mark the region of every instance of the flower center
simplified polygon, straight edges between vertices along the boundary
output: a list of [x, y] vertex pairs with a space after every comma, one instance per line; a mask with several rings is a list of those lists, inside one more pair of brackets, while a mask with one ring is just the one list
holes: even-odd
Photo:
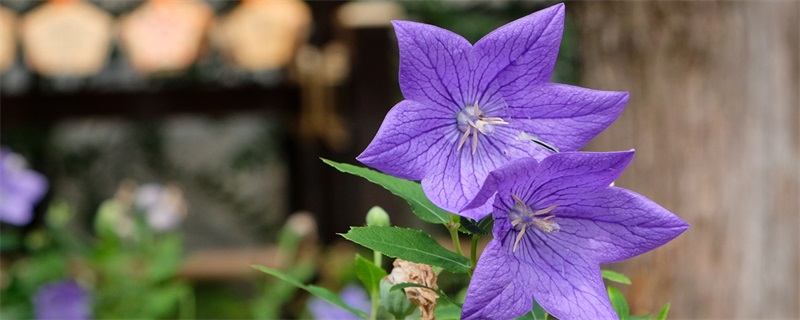
[[492, 135], [495, 131], [494, 125], [506, 125], [509, 123], [500, 118], [494, 117], [486, 117], [484, 113], [480, 109], [477, 100], [474, 105], [464, 107], [456, 116], [458, 129], [463, 132], [457, 150], [459, 152], [471, 133], [472, 135], [472, 154], [476, 153], [478, 141], [478, 133], [481, 133], [485, 135]]
[[560, 226], [552, 220], [556, 216], [548, 214], [558, 206], [554, 205], [541, 210], [535, 211], [531, 210], [525, 203], [514, 194], [510, 194], [516, 202], [509, 212], [509, 218], [514, 229], [519, 231], [513, 247], [512, 252], [515, 252], [519, 242], [523, 236], [527, 228], [534, 226], [547, 233], [554, 233], [560, 231]]

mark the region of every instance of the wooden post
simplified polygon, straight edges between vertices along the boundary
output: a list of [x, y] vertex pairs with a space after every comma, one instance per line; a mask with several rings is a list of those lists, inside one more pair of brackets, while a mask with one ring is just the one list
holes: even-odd
[[635, 160], [616, 185], [640, 192], [687, 220], [692, 226], [686, 233], [665, 247], [616, 266], [631, 277], [634, 284], [626, 289], [634, 314], [656, 312], [665, 302], [672, 302], [671, 318], [795, 318], [800, 311], [800, 108], [800, 1], [734, 2], [580, 2], [568, 6], [578, 27], [583, 66], [582, 87], [631, 92], [631, 99], [621, 118], [587, 148], [595, 151], [637, 149]]

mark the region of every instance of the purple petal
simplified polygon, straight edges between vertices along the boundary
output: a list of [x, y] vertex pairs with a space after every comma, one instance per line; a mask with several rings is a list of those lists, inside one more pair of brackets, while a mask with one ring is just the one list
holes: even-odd
[[78, 320], [91, 318], [91, 308], [89, 299], [89, 295], [75, 280], [65, 280], [48, 284], [43, 286], [38, 289], [33, 300], [34, 310], [36, 319], [69, 319]]
[[[588, 152], [570, 152], [550, 155], [539, 163], [533, 158], [524, 158], [513, 161], [490, 173], [471, 201], [457, 212], [462, 215], [475, 219], [483, 218], [474, 208], [484, 208], [493, 204], [495, 200], [494, 194], [499, 191], [501, 198], [507, 198], [512, 192], [522, 199], [548, 206], [554, 203], [562, 206], [568, 203], [565, 199], [572, 195], [580, 195], [593, 190], [606, 187], [617, 178], [632, 159], [634, 151], [620, 152], [592, 153]], [[513, 204], [509, 201], [509, 205], [501, 210], [504, 215]]]
[[533, 298], [533, 289], [536, 276], [533, 272], [531, 267], [523, 264], [507, 254], [501, 243], [493, 240], [487, 246], [482, 254], [471, 279], [462, 311], [462, 319], [511, 319], [519, 316], [531, 310]]
[[466, 94], [468, 76], [470, 71], [468, 57], [472, 48], [471, 44], [464, 38], [450, 31], [426, 24], [404, 21], [393, 21], [398, 41], [400, 58], [399, 75], [399, 82], [402, 93], [406, 99], [456, 112], [468, 103], [474, 103]]
[[436, 107], [430, 107], [414, 101], [404, 100], [399, 103], [389, 111], [373, 141], [357, 158], [361, 162], [387, 174], [410, 180], [422, 180], [425, 176], [428, 169], [432, 164], [437, 162], [444, 150], [454, 150], [451, 145], [457, 130], [452, 114], [448, 117], [437, 114]]
[[563, 31], [564, 17], [564, 4], [557, 4], [512, 22], [491, 32], [476, 43], [474, 49], [473, 58], [478, 69], [474, 73], [477, 92], [485, 91], [489, 84], [496, 82], [501, 87], [527, 87], [531, 84], [537, 84], [549, 81], [554, 67]]
[[535, 137], [563, 151], [576, 151], [582, 147], [598, 134], [610, 125], [622, 112], [628, 100], [628, 93], [624, 92], [601, 91], [560, 84], [550, 84], [520, 87], [516, 89], [507, 86], [502, 90], [508, 106], [508, 112], [512, 120], [510, 122], [511, 127]]
[[[468, 145], [457, 151], [457, 140], [460, 135], [456, 133], [451, 135], [452, 146], [448, 149], [439, 150], [440, 159], [428, 165], [430, 169], [427, 176], [421, 181], [423, 190], [430, 200], [439, 207], [450, 212], [458, 212], [474, 198], [489, 173], [509, 161], [505, 146], [501, 143], [493, 144], [490, 137], [479, 135], [479, 146], [474, 156]], [[470, 208], [471, 212], [460, 214], [477, 220], [491, 213], [491, 203]]]
[[599, 264], [580, 250], [575, 250], [572, 243], [561, 240], [558, 236], [560, 232], [549, 234], [537, 229], [532, 229], [529, 236], [523, 237], [516, 252], [511, 252], [517, 232], [508, 232], [501, 238], [506, 252], [532, 266], [534, 276], [533, 295], [537, 302], [549, 313], [560, 319], [619, 319], [611, 306], [603, 283]]
[[632, 191], [620, 188], [611, 187], [604, 190], [583, 196], [574, 203], [559, 210], [557, 215], [561, 230], [556, 236], [566, 242], [572, 243], [586, 254], [591, 255], [600, 263], [612, 263], [627, 259], [651, 250], [663, 245], [687, 230], [689, 226], [686, 222], [652, 201]]

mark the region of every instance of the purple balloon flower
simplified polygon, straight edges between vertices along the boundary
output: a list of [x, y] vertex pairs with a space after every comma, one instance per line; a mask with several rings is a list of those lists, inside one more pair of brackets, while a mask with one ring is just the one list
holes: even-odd
[[91, 308], [88, 294], [75, 280], [65, 280], [48, 284], [41, 287], [37, 292], [34, 298], [34, 304], [35, 318], [40, 320], [51, 319], [76, 320], [91, 319]]
[[[360, 320], [361, 318], [354, 314], [344, 309], [329, 303], [317, 297], [313, 297], [309, 301], [307, 306], [315, 319], [320, 320], [326, 319], [339, 320]], [[339, 296], [345, 303], [354, 308], [370, 314], [371, 308], [371, 302], [366, 292], [361, 287], [354, 285], [349, 285], [342, 289]]]
[[26, 168], [25, 161], [22, 157], [6, 148], [0, 148], [0, 221], [15, 225], [26, 225], [33, 219], [33, 207], [43, 196], [46, 192], [48, 183], [44, 176], [36, 172]]
[[541, 159], [554, 152], [548, 147], [558, 148], [562, 151], [576, 151], [614, 121], [622, 111], [628, 98], [628, 93], [592, 90], [549, 82], [555, 63], [563, 29], [564, 5], [559, 4], [514, 21], [486, 35], [473, 46], [461, 36], [440, 28], [420, 23], [394, 21], [400, 52], [399, 83], [405, 98], [389, 111], [373, 141], [357, 159], [363, 163], [391, 175], [410, 180], [421, 180], [422, 188], [433, 203], [446, 210], [479, 220], [491, 211], [491, 205], [487, 205], [459, 212], [477, 193], [489, 172], [515, 159], [531, 157]]
[[530, 311], [534, 298], [549, 313], [561, 319], [617, 319], [603, 284], [599, 264], [621, 261], [661, 246], [686, 230], [688, 224], [659, 205], [640, 195], [625, 189], [608, 186], [617, 178], [632, 159], [634, 151], [607, 153], [562, 153], [549, 156], [540, 162], [530, 158], [517, 160], [491, 173], [470, 207], [480, 206], [493, 197], [494, 238], [487, 246], [480, 258], [469, 286], [462, 314], [463, 319], [511, 319]]

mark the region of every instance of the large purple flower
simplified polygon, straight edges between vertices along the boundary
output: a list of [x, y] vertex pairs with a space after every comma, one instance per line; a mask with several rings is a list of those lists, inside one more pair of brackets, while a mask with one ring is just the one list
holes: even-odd
[[[512, 22], [488, 34], [473, 46], [461, 36], [440, 28], [420, 23], [394, 21], [400, 52], [399, 86], [405, 98], [390, 110], [371, 144], [357, 159], [363, 163], [391, 175], [412, 180], [421, 180], [423, 190], [433, 203], [451, 212], [457, 212], [476, 195], [489, 172], [512, 160], [529, 157], [541, 159], [553, 151], [531, 140], [537, 140], [563, 151], [574, 151], [579, 149], [617, 118], [627, 101], [628, 93], [599, 91], [548, 82], [555, 64], [564, 23], [564, 6], [559, 4]], [[491, 204], [458, 213], [474, 219], [479, 219], [491, 212]]]
[[37, 292], [33, 300], [35, 314], [35, 318], [39, 320], [50, 320], [54, 319], [75, 320], [91, 319], [91, 307], [89, 299], [89, 295], [75, 280], [65, 280], [48, 284], [41, 287]]
[[463, 319], [509, 319], [522, 315], [530, 310], [534, 298], [546, 311], [560, 319], [618, 319], [608, 300], [598, 264], [615, 262], [633, 257], [662, 245], [679, 235], [688, 228], [688, 224], [657, 204], [640, 195], [625, 189], [609, 186], [621, 173], [633, 157], [633, 151], [609, 153], [562, 153], [549, 156], [539, 163], [533, 159], [519, 159], [491, 173], [478, 195], [469, 206], [477, 206], [493, 197], [494, 238], [485, 249], [480, 258], [468, 289], [462, 315]]
[[33, 219], [33, 207], [42, 197], [45, 193], [47, 188], [47, 180], [40, 174], [26, 168], [24, 159], [19, 155], [12, 152], [8, 149], [4, 147], [0, 149], [0, 221], [16, 225], [26, 225]]

